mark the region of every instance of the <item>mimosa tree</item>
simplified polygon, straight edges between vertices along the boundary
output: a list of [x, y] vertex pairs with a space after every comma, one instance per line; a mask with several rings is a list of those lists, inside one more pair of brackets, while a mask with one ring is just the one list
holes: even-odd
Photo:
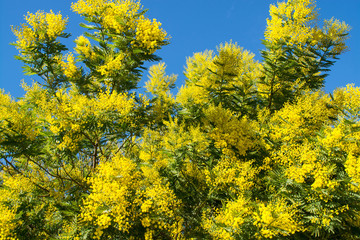
[[[186, 81], [175, 97], [170, 91], [175, 85], [177, 75], [167, 75], [165, 63], [159, 63], [145, 69], [144, 62], [159, 61], [156, 51], [168, 43], [169, 37], [158, 21], [149, 19], [140, 2], [133, 0], [80, 0], [71, 5], [73, 11], [83, 16], [86, 23], [80, 24], [87, 31], [76, 38], [74, 51], [70, 52], [61, 40], [70, 36], [66, 31], [67, 18], [58, 13], [29, 13], [25, 18], [26, 23], [12, 29], [17, 38], [18, 59], [22, 61], [27, 74], [39, 76], [31, 86], [23, 84], [26, 94], [16, 101], [2, 91], [0, 98], [0, 239], [271, 239], [359, 239], [360, 233], [360, 131], [360, 89], [351, 84], [328, 95], [322, 91], [326, 78], [326, 73], [345, 50], [349, 26], [335, 19], [320, 21], [314, 0], [290, 0], [270, 6], [270, 17], [267, 21], [262, 62], [254, 60], [254, 55], [232, 41], [218, 45], [216, 52], [210, 50], [188, 57], [185, 72]], [[147, 71], [149, 78], [141, 94], [137, 91], [139, 81]]]

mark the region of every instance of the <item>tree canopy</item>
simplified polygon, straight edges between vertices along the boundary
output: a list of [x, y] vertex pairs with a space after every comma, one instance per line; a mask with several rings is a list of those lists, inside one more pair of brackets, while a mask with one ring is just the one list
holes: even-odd
[[[45, 12], [28, 13], [23, 24], [12, 29], [18, 40], [13, 44], [19, 51], [18, 59], [23, 62], [26, 74], [38, 76], [38, 81], [30, 85], [24, 83], [25, 95], [18, 100], [0, 91], [0, 239], [73, 239], [245, 239], [360, 239], [360, 89], [353, 84], [327, 95], [323, 90], [327, 73], [342, 53], [347, 50], [346, 41], [350, 27], [337, 19], [321, 20], [314, 0], [289, 0], [270, 6], [270, 15], [264, 35], [262, 61], [256, 61], [253, 54], [231, 41], [219, 45], [216, 49], [197, 53], [187, 59], [184, 73], [186, 82], [175, 95], [171, 90], [176, 84], [177, 75], [166, 75], [166, 66], [156, 54], [157, 50], [170, 43], [168, 35], [156, 19], [149, 19], [139, 0], [79, 0], [71, 5], [72, 10], [84, 17], [84, 33], [76, 38], [76, 46], [71, 52], [61, 41], [71, 36], [66, 31], [67, 19], [59, 13]], [[146, 72], [149, 79], [140, 91], [139, 81]], [[157, 62], [148, 69], [144, 68], [144, 62]]]

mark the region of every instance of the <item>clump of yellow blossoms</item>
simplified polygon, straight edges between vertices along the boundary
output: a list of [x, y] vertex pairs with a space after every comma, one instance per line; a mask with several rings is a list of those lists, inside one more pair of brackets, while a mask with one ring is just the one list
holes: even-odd
[[302, 231], [304, 230], [298, 222], [296, 218], [297, 214], [296, 207], [288, 205], [283, 199], [278, 199], [278, 200], [270, 202], [267, 204], [262, 203], [258, 205], [258, 211], [255, 213], [254, 218], [255, 220], [254, 225], [258, 227], [260, 231], [255, 235], [259, 239], [268, 238], [272, 238], [279, 235], [288, 236], [293, 234], [298, 231]]
[[77, 13], [86, 16], [94, 16], [101, 17], [102, 19], [108, 27], [111, 26], [116, 29], [115, 25], [120, 25], [116, 18], [122, 17], [120, 18], [126, 17], [130, 18], [134, 16], [141, 8], [140, 2], [132, 0], [117, 0], [113, 1], [105, 0], [80, 0], [72, 4], [71, 9]]
[[185, 105], [186, 104], [192, 102], [196, 104], [200, 104], [205, 101], [208, 94], [205, 88], [208, 84], [206, 84], [211, 75], [209, 69], [213, 69], [214, 65], [213, 63], [214, 55], [213, 51], [205, 51], [200, 53], [195, 53], [192, 57], [188, 57], [186, 61], [186, 65], [184, 73], [187, 79], [188, 84], [186, 86], [182, 86], [178, 93], [177, 98], [177, 102]]
[[203, 219], [203, 227], [208, 230], [211, 236], [215, 239], [236, 239], [235, 235], [243, 233], [242, 227], [249, 217], [254, 209], [252, 207], [247, 199], [240, 195], [236, 200], [225, 203], [223, 209], [215, 211], [216, 215], [215, 217], [211, 217], [211, 210], [205, 211], [202, 217]]
[[140, 18], [136, 29], [136, 38], [140, 45], [142, 47], [149, 50], [150, 53], [154, 53], [157, 49], [159, 45], [159, 43], [163, 42], [166, 38], [166, 32], [162, 29], [160, 27], [161, 25], [162, 24], [155, 19], [151, 21], [150, 19]]
[[342, 53], [347, 48], [345, 44], [346, 36], [350, 28], [348, 25], [335, 19], [325, 20], [322, 28], [317, 25], [317, 14], [315, 2], [314, 0], [289, 0], [285, 2], [278, 3], [277, 6], [273, 5], [270, 6], [270, 13], [271, 19], [267, 19], [267, 27], [265, 33], [265, 37], [269, 42], [284, 41], [290, 45], [297, 45], [301, 47], [307, 44], [314, 45], [319, 45], [326, 44], [330, 40], [334, 43], [334, 47], [330, 52], [335, 56]]
[[88, 38], [87, 38], [82, 35], [75, 40], [76, 45], [75, 49], [76, 53], [82, 55], [86, 58], [91, 59], [93, 59], [95, 54], [94, 53], [91, 48], [91, 44]]
[[154, 104], [153, 109], [153, 113], [156, 117], [155, 121], [160, 121], [163, 119], [167, 119], [168, 115], [167, 111], [173, 107], [175, 103], [175, 100], [170, 92], [171, 88], [173, 88], [177, 77], [176, 75], [167, 76], [165, 71], [166, 69], [165, 63], [161, 63], [154, 65], [149, 68], [149, 80], [145, 83], [145, 87], [146, 91], [150, 93], [158, 99]]
[[[118, 230], [125, 234], [131, 231], [134, 222], [140, 220], [143, 227], [147, 229], [146, 234], [148, 240], [153, 239], [152, 236], [156, 229], [165, 230], [174, 236], [179, 233], [177, 222], [170, 219], [181, 221], [181, 219], [175, 216], [175, 211], [178, 207], [179, 203], [167, 184], [163, 184], [157, 171], [153, 168], [145, 167], [138, 171], [135, 163], [119, 154], [114, 156], [111, 162], [104, 162], [99, 167], [97, 175], [89, 179], [91, 186], [91, 193], [84, 201], [81, 217], [82, 221], [93, 223], [96, 227], [95, 234], [95, 239], [101, 239], [105, 231], [113, 222], [116, 223]], [[138, 208], [141, 212], [136, 212]]]
[[[14, 231], [17, 226], [16, 219], [17, 210], [20, 206], [21, 202], [19, 195], [23, 195], [29, 193], [33, 188], [33, 184], [25, 177], [19, 174], [16, 174], [12, 176], [8, 176], [2, 172], [0, 174], [0, 181], [2, 185], [0, 189], [0, 240], [15, 240], [19, 239], [15, 237]], [[9, 209], [9, 204], [11, 206]]]
[[114, 57], [109, 56], [106, 60], [104, 65], [98, 67], [98, 70], [101, 74], [102, 75], [106, 77], [110, 76], [123, 68], [123, 61], [125, 58], [126, 57], [125, 54], [121, 53], [119, 53], [116, 57], [112, 58]]
[[280, 40], [287, 41], [291, 44], [304, 44], [312, 35], [312, 26], [313, 22], [316, 18], [316, 11], [314, 11], [315, 6], [313, 0], [289, 0], [286, 2], [282, 2], [277, 5], [270, 5], [270, 13], [271, 19], [267, 19], [267, 28], [265, 32], [265, 37], [267, 40], [274, 41]]
[[207, 119], [216, 127], [209, 132], [209, 136], [214, 140], [215, 147], [219, 148], [226, 155], [230, 157], [234, 157], [234, 153], [233, 149], [235, 148], [237, 153], [241, 155], [245, 155], [246, 151], [250, 149], [255, 146], [256, 142], [254, 138], [254, 132], [252, 131], [253, 127], [251, 122], [247, 118], [240, 119], [234, 118], [234, 113], [227, 109], [225, 109], [220, 106], [215, 106], [211, 105], [205, 112]]
[[[81, 216], [82, 221], [92, 222], [97, 226], [96, 235], [99, 240], [104, 230], [111, 224], [111, 220], [117, 223], [120, 231], [127, 231], [131, 227], [132, 215], [129, 211], [131, 205], [127, 198], [133, 190], [139, 187], [138, 177], [139, 177], [135, 170], [135, 164], [130, 160], [120, 156], [115, 156], [111, 162], [101, 164], [98, 169], [99, 173], [96, 177], [89, 179], [89, 182], [92, 186], [92, 193], [86, 198]], [[104, 210], [98, 214], [98, 209], [102, 207]], [[111, 208], [106, 211], [106, 207]]]
[[235, 43], [231, 41], [221, 45], [217, 48], [218, 54], [215, 55], [213, 51], [205, 51], [201, 53], [196, 53], [186, 61], [185, 74], [187, 84], [180, 89], [177, 98], [178, 102], [186, 106], [191, 103], [200, 104], [206, 104], [209, 100], [210, 96], [216, 91], [222, 91], [223, 94], [233, 95], [237, 94], [236, 88], [243, 88], [246, 95], [254, 90], [252, 82], [260, 77], [260, 64], [254, 60], [254, 54], [244, 50]]
[[[139, 47], [147, 50], [151, 54], [155, 52], [167, 39], [167, 34], [161, 27], [161, 23], [155, 19], [151, 20], [145, 17], [141, 14], [139, 14], [141, 10], [141, 5], [139, 1], [129, 0], [117, 0], [113, 1], [107, 0], [81, 0], [72, 4], [72, 9], [76, 12], [87, 17], [91, 17], [95, 23], [99, 23], [108, 31], [122, 35], [127, 31], [136, 31], [136, 36], [132, 43]], [[122, 22], [118, 20], [122, 18]]]
[[28, 13], [25, 18], [27, 23], [22, 25], [21, 27], [13, 27], [12, 29], [14, 33], [17, 38], [17, 48], [22, 51], [26, 51], [30, 48], [35, 46], [36, 42], [41, 42], [45, 40], [53, 41], [59, 36], [63, 34], [67, 24], [68, 18], [63, 18], [60, 13], [54, 14], [51, 10], [50, 13], [45, 13], [39, 10], [36, 14]]
[[[17, 102], [10, 97], [9, 95], [5, 94], [0, 89], [0, 110], [1, 114], [0, 121], [0, 128], [8, 130], [3, 130], [3, 133], [5, 133], [9, 136], [14, 136], [18, 134], [22, 134], [22, 138], [18, 138], [16, 141], [20, 142], [26, 139], [31, 140], [35, 140], [39, 133], [39, 129], [35, 128], [34, 121], [36, 117], [30, 114], [24, 109], [19, 110], [17, 109], [25, 104], [25, 102]], [[5, 140], [0, 135], [0, 143]]]
[[66, 58], [66, 62], [59, 59], [58, 62], [60, 65], [66, 77], [70, 78], [79, 77], [80, 73], [78, 68], [76, 67], [75, 62], [75, 58], [72, 53], [70, 53], [65, 56]]
[[[136, 16], [141, 9], [141, 5], [139, 1], [129, 0], [117, 0], [113, 1], [105, 0], [81, 0], [75, 3], [72, 3], [72, 10], [84, 16], [91, 17], [95, 18], [97, 22], [98, 21], [102, 23], [105, 28], [113, 30], [117, 33], [121, 33], [129, 28], [135, 29], [136, 20]], [[119, 21], [120, 17], [124, 22]]]

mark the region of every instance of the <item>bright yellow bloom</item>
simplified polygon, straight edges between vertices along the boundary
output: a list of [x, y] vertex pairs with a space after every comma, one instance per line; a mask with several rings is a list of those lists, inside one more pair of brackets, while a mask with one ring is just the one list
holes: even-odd
[[[80, 0], [75, 3], [72, 3], [72, 10], [82, 15], [96, 18], [105, 28], [116, 32], [117, 33], [121, 33], [128, 29], [135, 29], [137, 15], [141, 9], [141, 5], [139, 1], [129, 0], [114, 0], [116, 1], [108, 0]], [[119, 21], [120, 18], [123, 21]]]
[[145, 83], [145, 87], [147, 91], [153, 95], [157, 99], [153, 104], [152, 108], [154, 116], [156, 117], [155, 121], [158, 122], [168, 117], [169, 112], [174, 104], [175, 100], [169, 90], [174, 86], [177, 76], [175, 75], [167, 76], [165, 70], [166, 68], [165, 63], [160, 63], [155, 65], [154, 65], [149, 68], [149, 80]]
[[247, 118], [239, 119], [235, 117], [235, 113], [227, 109], [217, 106], [211, 105], [205, 112], [208, 121], [214, 125], [214, 128], [209, 132], [209, 136], [214, 140], [215, 147], [221, 149], [224, 154], [230, 157], [234, 156], [233, 148], [237, 149], [237, 153], [241, 155], [245, 155], [246, 151], [250, 149], [256, 145], [255, 134], [252, 129], [254, 129], [253, 125]]
[[257, 239], [272, 238], [280, 235], [285, 236], [289, 236], [299, 231], [304, 231], [305, 229], [301, 227], [300, 223], [297, 222], [296, 215], [297, 211], [295, 206], [290, 206], [286, 204], [284, 199], [278, 199], [278, 200], [267, 203], [269, 204], [260, 203], [258, 206], [258, 212], [254, 212], [254, 218], [255, 220], [254, 225], [260, 228], [260, 233], [256, 234]]
[[303, 45], [311, 38], [312, 34], [312, 30], [311, 26], [317, 15], [315, 9], [315, 5], [313, 0], [289, 0], [286, 2], [280, 2], [277, 6], [273, 5], [270, 6], [270, 13], [271, 19], [267, 19], [267, 23], [268, 25], [265, 32], [265, 38], [270, 41], [276, 41], [280, 40], [287, 41], [290, 45], [297, 44]]
[[62, 35], [66, 27], [67, 22], [69, 18], [63, 18], [60, 13], [54, 14], [51, 9], [50, 13], [45, 13], [39, 10], [36, 14], [28, 13], [25, 17], [27, 23], [22, 25], [21, 27], [13, 27], [12, 29], [17, 38], [17, 48], [21, 51], [26, 51], [30, 49], [28, 48], [34, 47], [37, 41], [43, 41], [46, 39], [51, 40], [55, 40], [58, 36]]
[[115, 57], [114, 58], [110, 56], [107, 59], [104, 65], [98, 67], [98, 70], [101, 74], [102, 75], [107, 77], [118, 74], [116, 73], [123, 68], [123, 60], [125, 59], [126, 55], [122, 53], [117, 53], [119, 54]]
[[[134, 30], [136, 22], [135, 20], [135, 16], [141, 8], [140, 2], [131, 0], [127, 0], [123, 1], [119, 1], [108, 3], [107, 7], [102, 15], [102, 19], [104, 27], [108, 29], [113, 29], [117, 33], [121, 33], [128, 28], [132, 29]], [[118, 21], [119, 17], [120, 18], [124, 19], [124, 24]]]
[[66, 77], [71, 78], [73, 78], [79, 75], [80, 73], [78, 69], [75, 64], [75, 59], [72, 53], [70, 53], [66, 55], [66, 58], [67, 62], [61, 61], [60, 60], [60, 64], [64, 73]]
[[106, 0], [80, 0], [75, 3], [72, 3], [71, 7], [73, 11], [77, 12], [79, 14], [88, 16], [92, 16], [96, 14], [96, 13], [99, 14], [102, 9], [106, 6], [108, 1]]
[[187, 59], [187, 66], [185, 67], [186, 85], [181, 88], [177, 96], [177, 101], [187, 107], [188, 105], [197, 104], [207, 104], [210, 100], [212, 91], [222, 89], [222, 93], [229, 95], [236, 94], [236, 90], [228, 90], [234, 88], [234, 86], [242, 89], [245, 94], [249, 94], [254, 91], [254, 84], [259, 78], [261, 74], [260, 64], [254, 60], [254, 54], [244, 50], [236, 43], [230, 42], [221, 45], [217, 48], [218, 54], [214, 55], [213, 51], [206, 51], [202, 53], [195, 53], [193, 57]]
[[203, 227], [216, 239], [228, 240], [229, 239], [236, 239], [236, 235], [243, 233], [242, 226], [246, 221], [246, 218], [250, 215], [253, 210], [251, 206], [249, 201], [240, 195], [237, 199], [233, 201], [229, 201], [224, 204], [223, 209], [215, 211], [215, 216], [212, 216], [209, 210], [205, 212], [202, 217], [203, 219]]
[[88, 38], [87, 38], [82, 35], [75, 40], [76, 45], [75, 49], [76, 53], [77, 53], [84, 56], [85, 58], [92, 59], [94, 58], [94, 53], [91, 48], [91, 44]]
[[150, 53], [154, 53], [164, 40], [166, 40], [166, 36], [167, 34], [164, 30], [160, 28], [162, 24], [155, 19], [152, 20], [144, 18], [140, 18], [137, 26], [136, 33], [136, 40], [139, 42], [140, 46], [148, 50], [149, 50]]

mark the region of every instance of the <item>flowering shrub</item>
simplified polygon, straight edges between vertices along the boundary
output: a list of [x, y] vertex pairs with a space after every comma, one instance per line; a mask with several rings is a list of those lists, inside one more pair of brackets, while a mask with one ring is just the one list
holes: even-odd
[[175, 96], [170, 90], [175, 86], [176, 75], [167, 75], [165, 63], [159, 63], [150, 67], [144, 95], [135, 92], [144, 68], [144, 62], [160, 60], [155, 51], [168, 43], [168, 36], [156, 19], [148, 19], [140, 2], [133, 0], [79, 0], [71, 5], [73, 10], [84, 17], [88, 24], [81, 24], [88, 31], [76, 38], [74, 51], [70, 53], [60, 39], [70, 37], [66, 32], [67, 19], [60, 14], [39, 12], [25, 16], [26, 23], [12, 29], [17, 39], [14, 44], [20, 52], [18, 59], [24, 62], [27, 74], [38, 74], [40, 81], [30, 86], [23, 84], [26, 94], [20, 100], [13, 100], [10, 95], [0, 91], [0, 239], [250, 239], [359, 239], [360, 225], [359, 185], [360, 181], [360, 89], [351, 84], [328, 95], [321, 91], [328, 70], [344, 50], [349, 26], [334, 19], [320, 23], [314, 0], [289, 0], [270, 6], [270, 20], [268, 18], [261, 63], [254, 60], [254, 55], [231, 41], [220, 45], [217, 50], [198, 53], [187, 59], [184, 85]]

